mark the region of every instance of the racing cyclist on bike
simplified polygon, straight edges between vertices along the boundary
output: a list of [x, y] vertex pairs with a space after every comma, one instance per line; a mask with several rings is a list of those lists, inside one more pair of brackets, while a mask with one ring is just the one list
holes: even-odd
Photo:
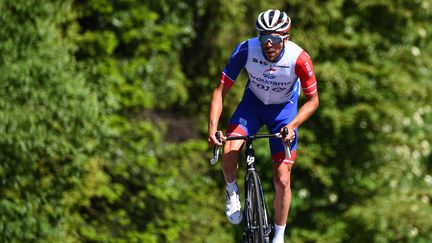
[[[291, 18], [283, 11], [270, 9], [259, 14], [256, 23], [256, 28], [259, 33], [258, 37], [251, 38], [237, 45], [223, 71], [220, 82], [213, 92], [209, 115], [208, 138], [210, 146], [222, 145], [215, 136], [223, 106], [224, 97], [235, 83], [236, 78], [243, 68], [247, 71], [248, 81], [243, 97], [232, 117], [226, 132], [227, 136], [248, 135], [254, 135], [265, 124], [271, 133], [281, 132], [285, 126], [288, 130], [288, 136], [284, 139], [271, 139], [269, 143], [271, 149], [275, 191], [274, 207], [275, 213], [275, 234], [272, 242], [284, 242], [284, 234], [291, 200], [290, 177], [291, 171], [296, 155], [298, 127], [311, 116], [318, 106], [319, 102], [316, 79], [311, 59], [307, 53], [290, 39], [289, 31], [291, 27]], [[229, 221], [234, 224], [239, 224], [242, 219], [239, 191], [236, 181], [236, 176], [238, 165], [237, 160], [244, 140], [226, 141], [222, 158], [222, 170], [226, 184], [226, 215]], [[306, 97], [306, 101], [297, 112], [297, 103], [301, 88]], [[289, 158], [285, 157], [284, 142], [292, 141], [292, 152]]]

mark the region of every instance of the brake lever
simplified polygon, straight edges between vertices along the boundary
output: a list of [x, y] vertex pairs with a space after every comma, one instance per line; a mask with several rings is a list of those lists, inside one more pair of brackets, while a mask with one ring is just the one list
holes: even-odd
[[[291, 152], [292, 146], [291, 141], [288, 140], [286, 144], [284, 141], [285, 157], [286, 157], [290, 158], [291, 156]], [[284, 127], [282, 132], [282, 136], [284, 139], [287, 135], [288, 137], [288, 128]]]
[[219, 146], [217, 145], [215, 145], [213, 149], [213, 157], [210, 161], [211, 166], [212, 165], [214, 165], [218, 162], [219, 154]]
[[[210, 161], [211, 166], [212, 165], [214, 165], [218, 162], [219, 154], [219, 146], [216, 144], [213, 148], [213, 157]], [[218, 141], [221, 142], [222, 140], [221, 141], [221, 136], [220, 131], [219, 131], [215, 133], [215, 135]]]

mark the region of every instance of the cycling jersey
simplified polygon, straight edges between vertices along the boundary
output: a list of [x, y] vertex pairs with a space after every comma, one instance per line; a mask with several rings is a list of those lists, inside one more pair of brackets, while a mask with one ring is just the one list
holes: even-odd
[[[255, 37], [239, 44], [234, 50], [227, 65], [223, 71], [221, 81], [226, 87], [232, 87], [241, 70], [245, 68], [249, 77], [243, 98], [231, 118], [229, 127], [226, 132], [228, 136], [245, 135], [251, 135], [256, 134], [262, 125], [266, 125], [271, 133], [279, 132], [281, 128], [290, 122], [297, 115], [297, 101], [300, 90], [300, 84], [305, 95], [309, 96], [317, 92], [317, 85], [312, 63], [309, 55], [293, 42], [288, 41], [277, 60], [273, 62], [267, 60], [262, 50], [261, 45], [257, 37]], [[270, 139], [270, 145], [273, 162], [294, 163], [296, 153], [298, 129], [295, 130], [296, 135], [292, 145], [292, 154], [291, 158], [285, 158], [284, 147], [280, 139]]]
[[278, 59], [274, 62], [267, 61], [261, 47], [258, 37], [255, 37], [239, 44], [234, 50], [227, 65], [222, 74], [221, 80], [226, 86], [231, 87], [235, 82], [235, 80], [242, 69], [245, 68], [248, 74], [249, 78], [247, 87], [265, 104], [279, 104], [287, 102], [291, 99], [296, 79], [300, 78], [302, 88], [305, 95], [309, 96], [317, 91], [316, 80], [311, 59], [308, 54], [304, 51], [294, 42], [288, 41]]

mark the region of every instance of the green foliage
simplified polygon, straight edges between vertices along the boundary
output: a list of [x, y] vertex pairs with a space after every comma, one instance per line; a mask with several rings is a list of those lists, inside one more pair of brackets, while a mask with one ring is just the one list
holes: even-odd
[[115, 2], [101, 1], [85, 1], [76, 4], [79, 13], [80, 35], [73, 37], [80, 48], [78, 57], [83, 60], [89, 66], [96, 66], [92, 71], [98, 79], [108, 82], [108, 96], [113, 95], [122, 108], [139, 110], [145, 108], [163, 108], [178, 103], [183, 104], [187, 98], [186, 80], [181, 70], [178, 51], [178, 44], [172, 40], [178, 39], [182, 41], [190, 32], [190, 28], [179, 22], [174, 23], [161, 19], [161, 15], [150, 9], [148, 5], [139, 1], [119, 1]]
[[79, 189], [88, 170], [87, 162], [92, 156], [98, 138], [95, 128], [99, 111], [96, 95], [86, 88], [84, 76], [78, 72], [76, 63], [71, 53], [73, 47], [70, 41], [64, 39], [58, 25], [65, 21], [70, 6], [67, 2], [33, 1], [1, 2], [0, 20], [2, 24], [0, 52], [0, 148], [0, 220], [1, 240], [5, 242], [17, 242], [41, 240], [56, 241], [67, 238], [70, 206], [66, 200], [68, 193]]

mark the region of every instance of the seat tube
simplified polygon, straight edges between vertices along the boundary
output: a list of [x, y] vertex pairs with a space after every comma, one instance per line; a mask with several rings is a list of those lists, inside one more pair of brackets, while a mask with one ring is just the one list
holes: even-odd
[[252, 143], [252, 140], [247, 140], [246, 143], [245, 153], [247, 165], [247, 169], [248, 171], [255, 170], [255, 160], [254, 151]]

